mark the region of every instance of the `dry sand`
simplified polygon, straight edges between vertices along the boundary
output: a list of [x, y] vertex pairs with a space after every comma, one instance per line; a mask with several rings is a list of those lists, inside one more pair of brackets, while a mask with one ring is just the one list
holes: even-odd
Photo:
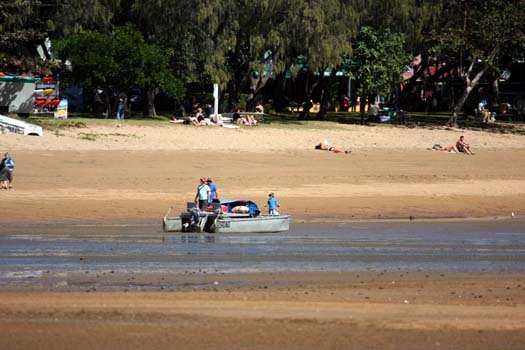
[[[0, 191], [3, 233], [9, 225], [98, 223], [157, 223], [170, 205], [181, 211], [187, 201], [192, 201], [199, 176], [213, 176], [222, 198], [251, 198], [263, 204], [269, 190], [275, 192], [284, 212], [292, 214], [296, 220], [309, 221], [376, 219], [470, 218], [490, 220], [496, 217], [522, 217], [525, 212], [525, 137], [470, 131], [369, 127], [314, 123], [307, 127], [282, 128], [267, 126], [234, 130], [166, 124], [163, 128], [142, 127], [108, 121], [108, 125], [64, 131], [39, 138], [0, 134], [0, 150], [9, 150], [17, 162], [14, 190]], [[289, 273], [231, 277], [253, 279], [258, 287], [177, 292], [121, 293], [100, 292], [78, 293], [4, 291], [0, 293], [0, 349], [331, 349], [525, 349], [525, 280], [523, 275], [466, 274], [360, 275], [319, 273], [298, 275]], [[425, 150], [435, 143], [451, 144], [463, 133], [478, 154], [468, 156]], [[313, 146], [323, 140], [353, 150], [351, 156], [313, 150]]]
[[[505, 135], [474, 131], [417, 129], [313, 123], [309, 127], [283, 128], [265, 126], [230, 129], [166, 124], [161, 127], [142, 127], [108, 121], [108, 125], [60, 132], [60, 137], [48, 132], [42, 137], [26, 137], [10, 134], [0, 135], [0, 148], [10, 150], [17, 163], [15, 190], [0, 192], [1, 196], [10, 203], [4, 210], [5, 221], [58, 222], [158, 222], [169, 206], [174, 206], [176, 211], [183, 210], [187, 201], [192, 201], [199, 177], [212, 177], [218, 186], [221, 198], [243, 198], [256, 200], [263, 205], [270, 191], [275, 192], [284, 212], [291, 214], [298, 220], [341, 220], [397, 218], [485, 218], [519, 216], [524, 214], [525, 205], [525, 136]], [[477, 153], [474, 157], [427, 150], [433, 143], [452, 144], [463, 132]], [[350, 156], [314, 150], [312, 146], [325, 139], [333, 144], [354, 150]]]

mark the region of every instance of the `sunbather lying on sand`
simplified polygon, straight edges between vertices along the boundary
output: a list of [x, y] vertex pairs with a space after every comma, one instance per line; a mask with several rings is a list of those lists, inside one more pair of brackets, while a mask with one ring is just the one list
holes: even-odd
[[453, 153], [459, 153], [454, 145], [451, 145], [444, 147], [439, 144], [436, 144], [431, 148], [428, 149], [439, 151], [443, 151]]
[[335, 146], [331, 146], [326, 143], [327, 142], [322, 142], [315, 146], [315, 149], [327, 151], [331, 151], [335, 153], [341, 153], [350, 154], [351, 152], [351, 150], [346, 150], [340, 147]]

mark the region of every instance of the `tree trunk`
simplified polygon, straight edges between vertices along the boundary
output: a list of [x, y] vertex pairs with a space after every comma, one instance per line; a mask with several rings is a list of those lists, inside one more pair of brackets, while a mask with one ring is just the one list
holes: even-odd
[[361, 118], [360, 120], [360, 124], [363, 125], [365, 124], [365, 114], [366, 98], [362, 97], [360, 101], [360, 114]]
[[499, 107], [499, 82], [500, 74], [495, 74], [492, 86], [493, 88], [493, 98], [492, 105], [497, 104]]
[[270, 56], [266, 59], [267, 66], [265, 66], [265, 70], [259, 73], [257, 77], [253, 77], [253, 75], [249, 72], [250, 87], [252, 92], [248, 97], [246, 108], [247, 111], [251, 110], [255, 107], [257, 98], [265, 86], [272, 75], [273, 69], [275, 64], [279, 58], [278, 52], [277, 54]]
[[403, 90], [400, 95], [399, 100], [400, 104], [403, 109], [407, 110], [411, 109], [410, 102], [410, 95], [413, 88], [417, 86], [418, 79], [424, 79], [425, 74], [428, 68], [428, 56], [424, 54], [421, 54], [421, 61], [419, 65], [413, 75], [406, 83], [403, 87]]
[[151, 88], [147, 90], [147, 96], [148, 112], [148, 116], [151, 117], [155, 117], [157, 116], [154, 102], [155, 102], [155, 98], [158, 92], [158, 89], [154, 88]]
[[330, 108], [331, 104], [332, 94], [332, 86], [336, 76], [337, 69], [332, 69], [331, 73], [328, 79], [323, 81], [323, 88], [320, 106], [320, 110], [316, 116], [316, 119], [321, 120], [325, 118], [326, 114]]
[[106, 119], [109, 118], [114, 109], [113, 107], [114, 105], [111, 101], [115, 99], [112, 99], [113, 91], [109, 88], [103, 88], [105, 97], [104, 99], [105, 101], [105, 117]]
[[303, 105], [303, 108], [298, 118], [298, 120], [305, 120], [309, 119], [309, 110], [313, 107], [312, 94], [313, 90], [318, 86], [319, 80], [314, 81], [311, 85], [310, 82], [313, 79], [311, 78], [315, 79], [314, 73], [310, 71], [306, 74], [308, 74], [305, 84], [305, 101]]
[[480, 79], [486, 72], [490, 67], [495, 57], [499, 51], [499, 47], [497, 44], [493, 49], [491, 53], [484, 63], [483, 69], [475, 75], [474, 79], [470, 80], [470, 74], [474, 66], [475, 58], [469, 68], [468, 72], [463, 76], [466, 81], [466, 87], [462, 95], [455, 106], [452, 111], [452, 115], [447, 122], [447, 125], [457, 127], [457, 117], [467, 99], [471, 92], [477, 85]]
[[309, 118], [309, 111], [313, 106], [311, 98], [309, 95], [303, 105], [303, 108], [299, 115], [298, 120], [308, 120]]

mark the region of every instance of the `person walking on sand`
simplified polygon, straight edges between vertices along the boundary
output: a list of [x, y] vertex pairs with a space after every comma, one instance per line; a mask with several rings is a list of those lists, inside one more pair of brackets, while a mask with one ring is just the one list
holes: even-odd
[[469, 144], [467, 144], [464, 140], [464, 136], [462, 135], [456, 143], [456, 147], [459, 152], [462, 153], [469, 155], [474, 155], [474, 154], [471, 149]]
[[15, 162], [10, 156], [8, 152], [5, 152], [3, 158], [0, 162], [0, 188], [5, 189], [14, 187], [12, 185], [14, 179], [14, 174]]
[[269, 198], [267, 204], [269, 215], [280, 215], [280, 214], [277, 209], [278, 208], [280, 207], [277, 200], [276, 199], [273, 192], [269, 194]]
[[200, 179], [200, 183], [197, 189], [197, 191], [194, 202], [199, 204], [198, 205], [199, 209], [203, 210], [207, 210], [209, 201], [210, 193], [210, 189], [208, 185], [207, 184], [207, 180], [204, 176]]

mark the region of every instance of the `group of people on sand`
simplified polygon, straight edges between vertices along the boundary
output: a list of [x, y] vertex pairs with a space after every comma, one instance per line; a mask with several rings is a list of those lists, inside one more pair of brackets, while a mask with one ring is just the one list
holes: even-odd
[[[237, 125], [253, 126], [257, 126], [257, 121], [254, 115], [250, 114], [242, 113], [240, 109], [236, 108], [233, 114], [232, 118], [232, 122]], [[259, 102], [255, 107], [255, 112], [258, 113], [264, 113], [264, 107]]]
[[[470, 145], [465, 141], [465, 138], [462, 134], [455, 144], [452, 144], [444, 147], [439, 144], [433, 145], [432, 150], [448, 152], [453, 153], [460, 153], [468, 155], [473, 155], [475, 154], [472, 150]], [[325, 140], [314, 147], [316, 150], [329, 151], [335, 153], [349, 154], [353, 151], [336, 146], [331, 145]]]
[[[198, 186], [194, 201], [198, 206], [199, 209], [205, 211], [215, 202], [220, 202], [216, 184], [215, 184], [211, 178], [201, 177], [200, 182]], [[268, 195], [269, 197], [266, 207], [268, 208], [269, 215], [280, 215], [278, 209], [280, 206], [273, 192]]]
[[15, 162], [10, 156], [8, 152], [5, 152], [3, 157], [0, 163], [0, 189], [12, 189], [13, 187], [14, 174]]
[[223, 126], [224, 122], [221, 114], [211, 114], [206, 116], [202, 108], [200, 106], [195, 110], [193, 115], [187, 115], [182, 104], [177, 112], [172, 118], [169, 122], [176, 124], [190, 124], [196, 126], [203, 126], [207, 125], [214, 126]]
[[474, 155], [474, 153], [471, 148], [471, 147], [465, 140], [464, 136], [462, 135], [455, 144], [452, 144], [444, 147], [439, 144], [437, 144], [433, 145], [432, 150], [441, 151], [452, 153], [460, 153], [468, 155]]
[[[208, 104], [207, 113], [197, 104], [192, 115], [187, 115], [184, 104], [181, 104], [177, 112], [173, 116], [170, 122], [176, 124], [190, 124], [196, 126], [224, 126], [224, 117], [220, 114], [213, 113], [211, 109], [211, 105]], [[236, 108], [233, 113], [232, 118], [232, 123], [236, 125], [254, 126], [257, 125], [257, 121], [254, 115], [244, 113], [238, 108]], [[264, 113], [264, 108], [260, 103], [255, 106], [255, 112], [260, 113]]]

